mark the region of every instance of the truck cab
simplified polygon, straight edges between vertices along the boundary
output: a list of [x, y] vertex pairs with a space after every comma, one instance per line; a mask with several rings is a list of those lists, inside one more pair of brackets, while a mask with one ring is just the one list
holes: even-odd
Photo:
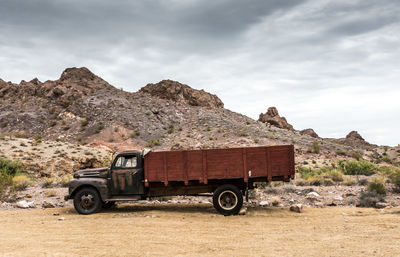
[[128, 200], [140, 200], [145, 193], [144, 182], [144, 163], [143, 152], [130, 151], [126, 151], [118, 154], [113, 161], [109, 168], [100, 168], [79, 170], [75, 172], [73, 178], [69, 183], [69, 194], [65, 196], [65, 200], [74, 199], [74, 206], [77, 211], [82, 214], [88, 214], [96, 212], [102, 208], [107, 208], [113, 206], [115, 201]]

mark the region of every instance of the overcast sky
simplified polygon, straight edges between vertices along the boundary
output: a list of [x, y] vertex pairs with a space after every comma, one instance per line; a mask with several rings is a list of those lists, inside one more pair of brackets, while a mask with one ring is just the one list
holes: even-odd
[[166, 79], [172, 79], [218, 95], [228, 109], [245, 114], [255, 119], [270, 106], [276, 106], [281, 114], [297, 129], [313, 128], [321, 137], [343, 137], [352, 130], [358, 130], [367, 141], [378, 144], [396, 145], [400, 142], [400, 2], [396, 0], [342, 0], [322, 1], [266, 0], [244, 1], [165, 0], [121, 1], [98, 0], [94, 1], [62, 0], [0, 0], [0, 76], [3, 80], [17, 82], [38, 77], [41, 81], [57, 79], [65, 68], [85, 66], [115, 86], [130, 91], [135, 91], [144, 85]]

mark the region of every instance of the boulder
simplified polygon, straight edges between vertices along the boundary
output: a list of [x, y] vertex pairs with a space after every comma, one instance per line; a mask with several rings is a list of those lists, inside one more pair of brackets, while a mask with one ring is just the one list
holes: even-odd
[[55, 208], [55, 205], [52, 203], [48, 202], [44, 200], [42, 203], [42, 208]]
[[262, 207], [270, 205], [269, 204], [269, 202], [264, 200], [265, 201], [261, 201], [259, 204], [259, 206], [263, 206]]
[[295, 204], [290, 206], [290, 211], [297, 212], [297, 213], [301, 213], [303, 211], [303, 207], [302, 204]]
[[34, 205], [34, 201], [29, 202], [25, 200], [21, 200], [23, 201], [20, 201], [16, 203], [16, 207], [25, 209], [29, 208], [33, 208], [35, 207]]
[[313, 191], [313, 192], [308, 193], [307, 196], [308, 197], [319, 197], [320, 195], [316, 192]]
[[309, 128], [307, 129], [301, 130], [300, 133], [302, 135], [306, 135], [310, 136], [314, 138], [318, 138], [319, 137], [318, 135], [313, 129]]
[[176, 102], [193, 106], [199, 106], [213, 108], [223, 108], [224, 106], [223, 102], [215, 95], [209, 93], [202, 90], [197, 90], [190, 87], [188, 85], [182, 84], [176, 81], [168, 80], [163, 80], [155, 84], [151, 83], [140, 89], [139, 92], [163, 99], [175, 101]]
[[375, 206], [376, 208], [381, 209], [385, 208], [389, 206], [389, 204], [384, 202], [377, 202]]
[[269, 107], [266, 113], [265, 114], [261, 113], [258, 120], [264, 123], [269, 124], [276, 127], [290, 130], [294, 130], [293, 126], [287, 122], [287, 120], [283, 117], [280, 116], [276, 107]]

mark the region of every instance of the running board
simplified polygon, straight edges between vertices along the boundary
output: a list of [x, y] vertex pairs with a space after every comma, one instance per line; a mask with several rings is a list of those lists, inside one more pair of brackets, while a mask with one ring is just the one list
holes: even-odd
[[138, 196], [116, 196], [106, 199], [106, 201], [134, 201], [141, 200], [141, 196], [140, 195]]

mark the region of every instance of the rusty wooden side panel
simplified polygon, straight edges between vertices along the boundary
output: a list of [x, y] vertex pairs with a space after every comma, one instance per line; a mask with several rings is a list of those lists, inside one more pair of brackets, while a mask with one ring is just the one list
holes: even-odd
[[243, 178], [243, 165], [242, 148], [233, 148], [231, 149], [213, 149], [207, 150], [207, 175], [208, 179], [237, 178]]
[[187, 184], [191, 181], [197, 181], [206, 185], [209, 180], [230, 179], [243, 179], [244, 183], [253, 178], [265, 178], [266, 181], [271, 181], [273, 177], [284, 177], [285, 179], [294, 178], [294, 150], [293, 145], [282, 145], [284, 146], [254, 147], [223, 149], [176, 151], [150, 152], [145, 157], [145, 181], [150, 182], [164, 182], [164, 185], [168, 185], [168, 181], [181, 181]]

